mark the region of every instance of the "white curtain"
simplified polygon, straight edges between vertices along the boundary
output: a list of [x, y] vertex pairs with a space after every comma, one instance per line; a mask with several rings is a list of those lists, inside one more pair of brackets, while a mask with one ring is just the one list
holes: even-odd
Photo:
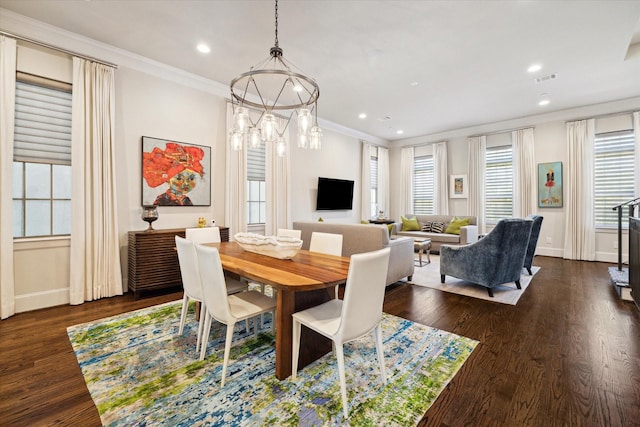
[[399, 201], [400, 215], [413, 212], [413, 179], [414, 157], [414, 147], [406, 147], [401, 150], [400, 179], [400, 188]]
[[71, 260], [70, 279], [70, 303], [74, 304], [123, 294], [120, 258], [115, 179], [115, 83], [114, 68], [75, 57], [73, 61], [72, 129], [72, 191], [70, 256]]
[[434, 193], [435, 197], [434, 204], [434, 213], [440, 215], [448, 215], [449, 211], [448, 204], [449, 199], [448, 190], [448, 178], [447, 155], [447, 141], [433, 144], [434, 172]]
[[484, 217], [485, 207], [485, 195], [484, 190], [485, 186], [486, 150], [486, 136], [468, 137], [468, 208], [467, 206], [468, 215], [477, 217], [478, 232], [484, 235], [485, 223]]
[[389, 215], [390, 204], [389, 185], [389, 153], [387, 148], [378, 147], [378, 176], [377, 189], [378, 193], [377, 197], [378, 201], [378, 210], [382, 210], [387, 218]]
[[564, 251], [563, 258], [568, 259], [585, 260], [590, 261], [595, 260], [595, 230], [593, 182], [594, 178], [594, 146], [595, 130], [594, 119], [567, 123], [567, 165], [563, 170], [564, 176], [563, 181], [564, 195], [566, 202]]
[[[226, 164], [226, 184], [225, 207], [225, 223], [229, 228], [230, 241], [236, 233], [247, 231], [246, 216], [246, 169], [247, 165], [245, 149], [237, 151], [231, 149], [228, 143], [225, 140]], [[228, 101], [226, 115], [226, 136], [232, 128], [233, 116], [233, 107]]]
[[366, 220], [371, 218], [371, 178], [370, 169], [371, 147], [369, 143], [362, 141], [361, 170], [361, 220]]
[[[635, 197], [640, 197], [640, 133], [640, 111], [633, 113], [633, 123], [635, 143], [635, 166], [636, 164], [635, 173]], [[636, 215], [640, 216], [640, 212], [637, 212]], [[636, 210], [640, 209], [640, 208], [636, 208]]]
[[[265, 167], [266, 193], [266, 214], [265, 235], [269, 236], [276, 235], [279, 228], [290, 228], [290, 187], [289, 183], [290, 171], [290, 153], [291, 147], [289, 133], [285, 132], [283, 136], [285, 140], [286, 148], [284, 156], [277, 156], [276, 143], [267, 143], [266, 148], [266, 163]], [[288, 129], [286, 120], [276, 116], [276, 123], [277, 129]]]
[[513, 162], [514, 180], [514, 196], [513, 201], [514, 217], [518, 218], [523, 218], [530, 214], [534, 213], [536, 205], [536, 191], [537, 187], [535, 159], [534, 134], [533, 128], [526, 128], [512, 131]]
[[0, 182], [2, 186], [0, 193], [0, 318], [4, 319], [15, 314], [14, 266], [12, 189], [13, 165], [13, 138], [15, 114], [16, 40], [0, 35]]

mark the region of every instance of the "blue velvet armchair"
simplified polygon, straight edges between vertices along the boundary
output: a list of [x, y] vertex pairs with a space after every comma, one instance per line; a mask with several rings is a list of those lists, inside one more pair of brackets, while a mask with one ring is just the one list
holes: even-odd
[[445, 276], [450, 276], [468, 281], [486, 287], [490, 297], [494, 297], [492, 287], [509, 282], [515, 282], [517, 288], [521, 290], [520, 279], [534, 221], [530, 219], [501, 219], [494, 229], [483, 238], [469, 245], [456, 247], [443, 245], [440, 249], [440, 266], [441, 282], [445, 284]]
[[526, 218], [533, 220], [533, 223], [528, 246], [527, 251], [525, 258], [524, 264], [524, 268], [526, 268], [529, 274], [532, 275], [532, 271], [531, 269], [534, 256], [541, 228], [543, 217], [536, 215], [530, 215]]

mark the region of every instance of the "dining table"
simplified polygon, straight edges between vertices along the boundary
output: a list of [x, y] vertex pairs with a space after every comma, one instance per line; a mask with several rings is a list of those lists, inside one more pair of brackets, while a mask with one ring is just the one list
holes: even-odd
[[[300, 249], [291, 259], [281, 259], [244, 250], [236, 241], [230, 242], [209, 243], [206, 245], [218, 248], [223, 269], [228, 272], [253, 282], [268, 285], [275, 289], [276, 306], [275, 321], [275, 376], [282, 381], [292, 374], [292, 335], [293, 321], [292, 314], [335, 298], [336, 286], [346, 283], [350, 261], [348, 257], [329, 255]], [[298, 370], [331, 351], [331, 340], [303, 326], [301, 337]]]

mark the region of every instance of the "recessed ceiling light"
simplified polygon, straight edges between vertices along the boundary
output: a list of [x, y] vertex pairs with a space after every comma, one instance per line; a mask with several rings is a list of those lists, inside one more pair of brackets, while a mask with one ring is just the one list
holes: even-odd
[[210, 53], [210, 47], [203, 43], [201, 43], [197, 45], [197, 50], [202, 53]]
[[409, 84], [409, 85], [413, 87], [415, 87], [419, 85], [419, 82], [415, 81], [414, 81]]
[[367, 114], [365, 113], [360, 113], [358, 117], [361, 119], [365, 119], [367, 116]]
[[533, 64], [526, 70], [530, 73], [534, 73], [541, 70], [542, 66], [539, 64]]
[[293, 86], [293, 90], [296, 92], [301, 92], [303, 89], [302, 85], [298, 84], [297, 84]]
[[544, 100], [539, 101], [538, 105], [540, 106], [544, 106], [549, 104], [551, 102], [547, 99], [542, 99]]
[[395, 132], [399, 135], [403, 134], [405, 132], [402, 130], [398, 130]]

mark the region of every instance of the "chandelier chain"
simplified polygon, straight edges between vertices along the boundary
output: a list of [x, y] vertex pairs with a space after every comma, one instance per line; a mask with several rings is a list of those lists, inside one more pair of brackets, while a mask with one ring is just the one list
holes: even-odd
[[278, 38], [278, 0], [276, 0], [275, 3], [275, 47], [279, 47]]

